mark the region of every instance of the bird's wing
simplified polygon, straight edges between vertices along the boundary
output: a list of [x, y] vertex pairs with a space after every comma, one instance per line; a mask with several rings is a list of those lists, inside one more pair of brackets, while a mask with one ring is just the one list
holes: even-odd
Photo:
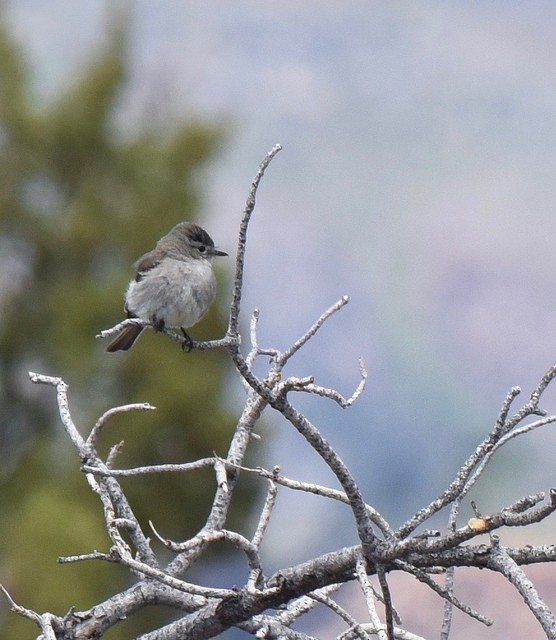
[[134, 268], [136, 269], [136, 275], [135, 280], [139, 282], [146, 273], [156, 267], [160, 262], [163, 256], [160, 252], [155, 249], [140, 257], [134, 264]]

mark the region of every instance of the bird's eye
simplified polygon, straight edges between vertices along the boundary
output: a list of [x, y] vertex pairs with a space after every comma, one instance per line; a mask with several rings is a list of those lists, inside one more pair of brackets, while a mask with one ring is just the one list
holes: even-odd
[[198, 249], [200, 253], [204, 253], [206, 251], [206, 247], [204, 245], [200, 245], [198, 248]]

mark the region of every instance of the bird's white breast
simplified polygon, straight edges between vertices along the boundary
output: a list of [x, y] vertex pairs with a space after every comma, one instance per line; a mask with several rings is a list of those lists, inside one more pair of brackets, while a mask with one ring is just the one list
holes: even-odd
[[190, 327], [198, 322], [214, 301], [216, 289], [216, 283], [212, 266], [208, 260], [177, 260], [166, 257], [156, 266], [143, 274], [140, 280], [131, 282], [126, 293], [126, 308], [138, 318], [155, 323], [162, 320], [167, 327]]

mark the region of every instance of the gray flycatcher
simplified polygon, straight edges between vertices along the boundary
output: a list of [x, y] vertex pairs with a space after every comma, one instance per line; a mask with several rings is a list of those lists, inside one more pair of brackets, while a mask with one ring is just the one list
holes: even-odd
[[[152, 323], [155, 329], [160, 331], [166, 327], [180, 327], [184, 335], [185, 343], [191, 345], [191, 339], [184, 330], [195, 325], [207, 311], [215, 299], [216, 281], [212, 265], [214, 256], [226, 256], [226, 253], [215, 248], [213, 241], [206, 231], [194, 223], [182, 222], [173, 227], [168, 233], [159, 240], [154, 249], [138, 259], [134, 265], [136, 276], [129, 284], [126, 292], [124, 309], [128, 318], [135, 318]], [[106, 350], [110, 352], [129, 349], [143, 330], [141, 326], [131, 325], [124, 328], [108, 346]]]

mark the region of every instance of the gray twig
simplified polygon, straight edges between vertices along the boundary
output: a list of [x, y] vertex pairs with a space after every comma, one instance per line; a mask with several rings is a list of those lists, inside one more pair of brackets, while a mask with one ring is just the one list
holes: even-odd
[[539, 595], [534, 585], [524, 572], [511, 557], [500, 543], [496, 536], [492, 536], [493, 543], [489, 557], [488, 567], [504, 575], [520, 594], [528, 607], [541, 625], [547, 637], [551, 640], [556, 639], [556, 618]]

